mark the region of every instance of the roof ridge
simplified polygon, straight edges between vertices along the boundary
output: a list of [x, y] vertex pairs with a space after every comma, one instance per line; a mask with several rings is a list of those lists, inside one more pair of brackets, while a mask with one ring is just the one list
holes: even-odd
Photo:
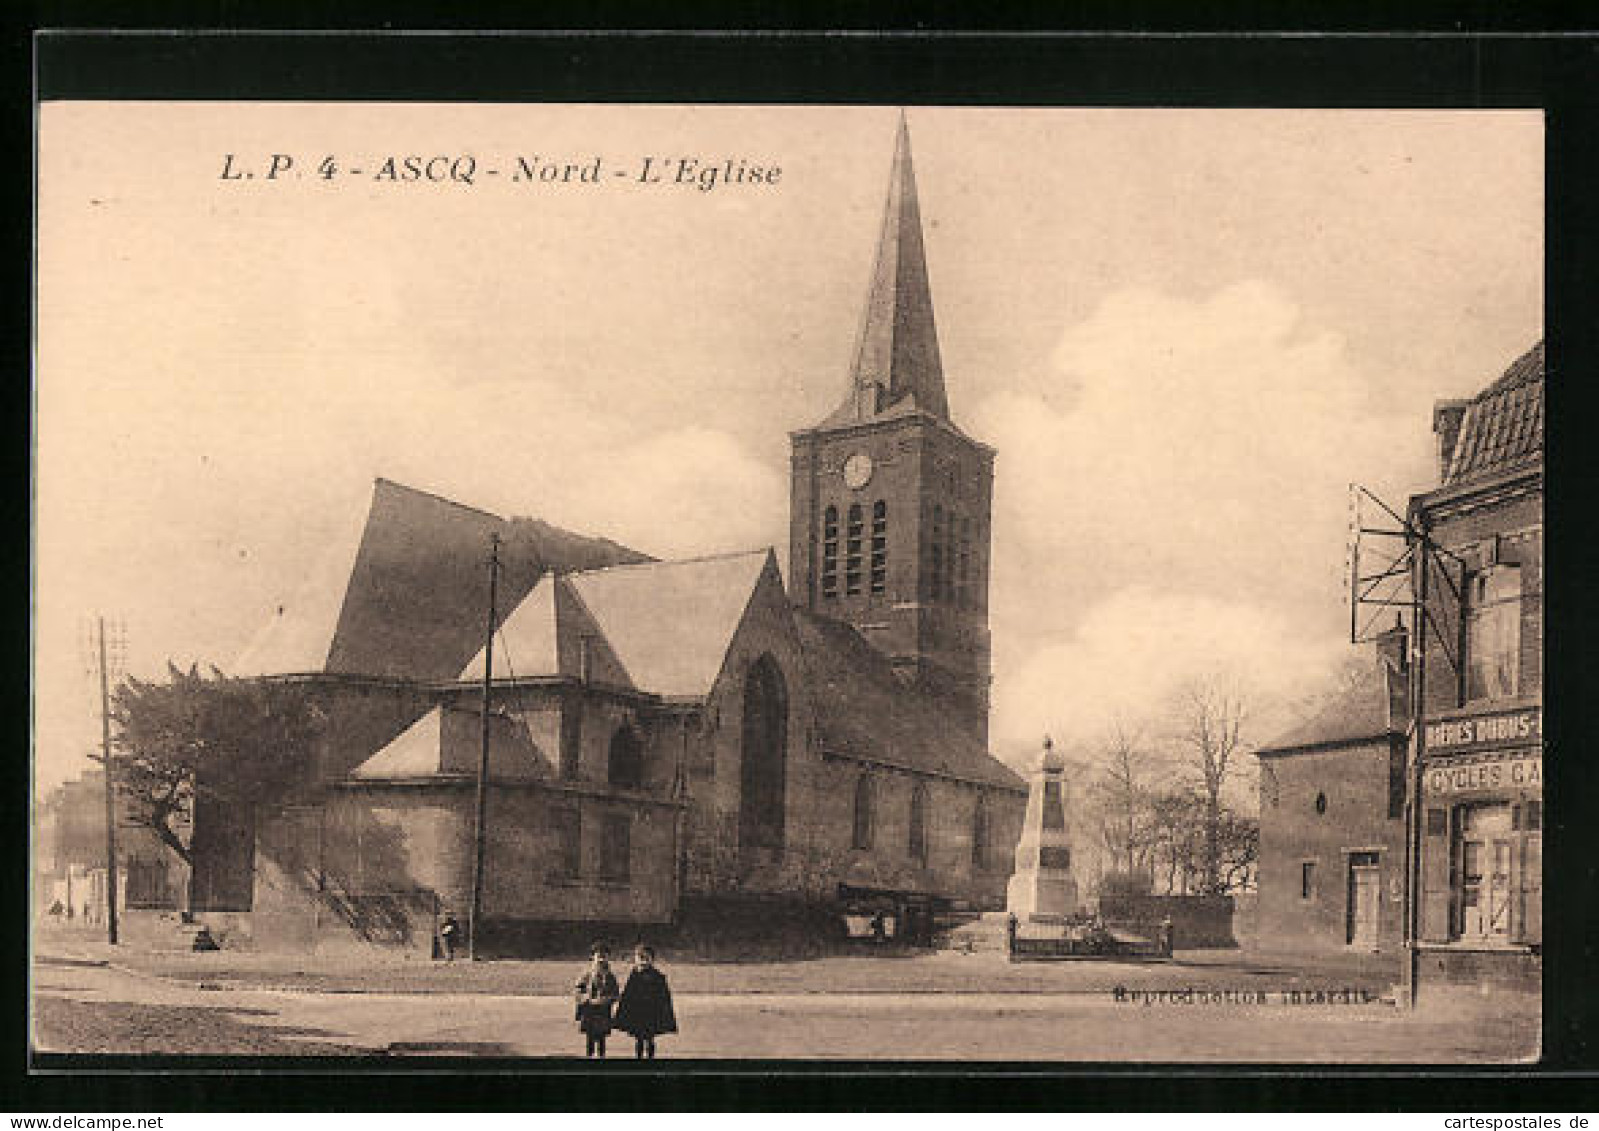
[[503, 516], [476, 506], [464, 503], [436, 492], [402, 483], [383, 476], [374, 476], [374, 484], [383, 484], [416, 495], [423, 496], [459, 509], [466, 510], [495, 520], [503, 524], [508, 522]]
[[643, 562], [623, 563], [582, 570], [564, 571], [548, 571], [559, 577], [572, 578], [646, 568], [654, 568], [695, 564], [744, 557], [763, 556], [775, 553], [775, 547], [768, 546], [749, 550], [727, 551], [685, 558], [652, 560]]

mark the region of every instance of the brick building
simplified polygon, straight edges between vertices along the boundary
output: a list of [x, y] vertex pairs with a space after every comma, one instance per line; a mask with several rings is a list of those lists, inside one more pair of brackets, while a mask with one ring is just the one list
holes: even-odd
[[1434, 409], [1440, 485], [1409, 500], [1408, 522], [1429, 544], [1412, 581], [1433, 626], [1417, 640], [1416, 664], [1422, 689], [1415, 781], [1418, 799], [1413, 858], [1415, 971], [1419, 994], [1430, 984], [1498, 982], [1536, 990], [1541, 978], [1543, 549], [1543, 434], [1544, 350], [1541, 342], [1515, 361], [1501, 377], [1470, 400], [1443, 402]]
[[1374, 656], [1355, 682], [1309, 719], [1256, 752], [1260, 762], [1260, 837], [1256, 931], [1262, 947], [1308, 952], [1350, 949], [1397, 954], [1401, 946], [1405, 858], [1403, 830], [1408, 733], [1407, 633], [1397, 626], [1378, 639]]
[[951, 419], [940, 361], [908, 137], [902, 122], [863, 328], [843, 405], [815, 427], [794, 433], [789, 588], [770, 548], [671, 563], [525, 519], [506, 519], [380, 479], [358, 541], [332, 553], [298, 600], [281, 609], [232, 672], [301, 683], [324, 721], [302, 779], [252, 814], [202, 807], [194, 816], [196, 910], [264, 945], [309, 946], [350, 939], [427, 947], [444, 910], [465, 919], [471, 888], [490, 535], [501, 539], [490, 720], [481, 942], [529, 950], [605, 931], [666, 933], [683, 941], [842, 930], [845, 911], [884, 910], [896, 924], [925, 924], [939, 907], [1000, 908], [1026, 796], [1021, 779], [987, 753], [989, 520], [993, 451], [965, 436]]

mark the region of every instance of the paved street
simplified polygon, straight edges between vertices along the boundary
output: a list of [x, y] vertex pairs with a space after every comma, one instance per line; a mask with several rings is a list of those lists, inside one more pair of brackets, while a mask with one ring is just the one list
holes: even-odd
[[[1410, 1015], [1387, 1004], [1288, 1004], [1273, 994], [1271, 1004], [1191, 1003], [1128, 1004], [1104, 989], [1067, 993], [678, 993], [681, 1034], [661, 1040], [661, 1052], [669, 1058], [959, 1059], [964, 1060], [1086, 1061], [1497, 1062], [1535, 1056], [1537, 1021], [1524, 1004], [1508, 1014], [1505, 1003], [1468, 1000]], [[294, 1055], [472, 1055], [518, 1057], [568, 1057], [582, 1048], [565, 994], [339, 993], [275, 989], [215, 989], [99, 965], [64, 965], [47, 959], [35, 966], [35, 1044], [40, 1050], [124, 1053]], [[1171, 989], [1186, 986], [1179, 968], [1168, 967]], [[618, 1034], [612, 1053], [631, 1054], [630, 1042]]]

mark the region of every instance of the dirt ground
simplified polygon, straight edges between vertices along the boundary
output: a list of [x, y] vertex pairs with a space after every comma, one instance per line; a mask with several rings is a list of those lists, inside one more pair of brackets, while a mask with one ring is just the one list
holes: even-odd
[[[1412, 1012], [1358, 993], [1309, 993], [1258, 969], [1252, 991], [1227, 967], [1162, 966], [1169, 996], [1146, 998], [1083, 984], [1066, 991], [919, 991], [885, 988], [892, 960], [884, 960], [872, 991], [695, 991], [672, 969], [681, 1033], [661, 1040], [661, 1056], [672, 1059], [946, 1060], [1043, 1062], [1276, 1063], [1507, 1063], [1535, 1058], [1540, 1044], [1537, 1002], [1465, 995]], [[46, 958], [35, 964], [34, 1047], [41, 1052], [256, 1056], [572, 1058], [582, 1048], [564, 987], [558, 992], [363, 992], [241, 988], [238, 982], [171, 979], [82, 959]], [[962, 977], [1005, 970], [1001, 956], [934, 956], [970, 962]], [[618, 1033], [610, 1045], [613, 1058], [631, 1056], [630, 1039]], [[1209, 991], [1186, 992], [1200, 971], [1216, 978]], [[1117, 974], [1100, 966], [1098, 979]]]

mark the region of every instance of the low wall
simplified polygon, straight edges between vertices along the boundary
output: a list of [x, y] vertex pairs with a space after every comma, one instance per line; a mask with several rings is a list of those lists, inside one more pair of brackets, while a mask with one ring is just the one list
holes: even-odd
[[1098, 911], [1107, 924], [1127, 926], [1141, 933], [1152, 930], [1168, 919], [1172, 922], [1174, 949], [1199, 949], [1230, 948], [1238, 946], [1233, 930], [1234, 902], [1232, 896], [1205, 896], [1189, 895], [1149, 896], [1101, 896]]
[[1464, 986], [1479, 990], [1486, 987], [1538, 994], [1542, 991], [1542, 962], [1540, 953], [1515, 950], [1471, 950], [1444, 947], [1423, 948], [1417, 958], [1417, 1001], [1427, 1000], [1430, 991]]

